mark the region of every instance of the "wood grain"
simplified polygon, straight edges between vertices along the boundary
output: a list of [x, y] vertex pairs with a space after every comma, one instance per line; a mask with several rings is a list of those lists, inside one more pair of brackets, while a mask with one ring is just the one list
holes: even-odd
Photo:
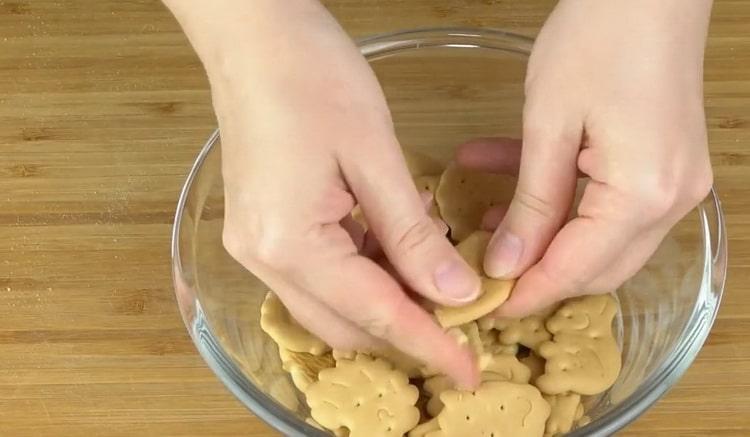
[[[215, 124], [202, 68], [173, 19], [157, 1], [107, 1], [0, 0], [0, 345], [0, 436], [275, 435], [273, 431], [245, 410], [205, 367], [185, 332], [174, 301], [169, 268], [169, 232], [178, 190], [195, 155]], [[750, 429], [750, 68], [750, 1], [717, 0], [706, 57], [706, 103], [716, 183], [726, 212], [730, 238], [729, 277], [722, 311], [705, 348], [680, 383], [622, 435], [748, 435]], [[523, 2], [508, 0], [329, 0], [325, 2], [354, 37], [404, 28], [435, 26], [492, 26], [533, 36], [555, 2], [543, 0]]]

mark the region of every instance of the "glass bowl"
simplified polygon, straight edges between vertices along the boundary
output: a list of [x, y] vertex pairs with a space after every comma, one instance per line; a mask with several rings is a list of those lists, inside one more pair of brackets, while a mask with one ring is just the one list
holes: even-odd
[[[304, 422], [310, 411], [280, 364], [275, 344], [259, 329], [259, 307], [268, 288], [229, 256], [222, 246], [223, 190], [220, 169], [220, 137], [215, 131], [200, 153], [181, 192], [173, 232], [172, 250], [175, 291], [183, 319], [200, 353], [219, 378], [251, 411], [285, 435], [327, 435]], [[622, 346], [623, 370], [615, 385], [604, 394], [588, 400], [588, 414], [593, 421], [569, 435], [612, 434], [635, 419], [676, 383], [698, 354], [715, 319], [724, 286], [727, 256], [723, 215], [716, 193], [712, 191], [705, 201], [675, 227], [645, 268], [616, 292], [621, 308], [615, 329]], [[453, 146], [469, 138], [492, 135], [520, 137], [525, 67], [533, 40], [501, 31], [482, 29], [429, 29], [383, 35], [360, 41], [360, 47], [378, 75], [392, 111], [397, 133], [406, 151], [421, 153], [441, 164], [451, 158]]]

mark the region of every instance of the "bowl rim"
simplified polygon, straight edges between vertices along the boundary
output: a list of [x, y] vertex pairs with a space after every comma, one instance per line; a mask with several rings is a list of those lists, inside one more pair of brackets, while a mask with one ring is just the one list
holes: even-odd
[[[635, 420], [666, 393], [683, 375], [695, 359], [705, 342], [716, 318], [725, 287], [727, 266], [727, 241], [724, 214], [716, 190], [712, 187], [706, 199], [698, 208], [703, 236], [704, 269], [699, 294], [705, 298], [712, 290], [718, 296], [711, 301], [697, 302], [674, 350], [664, 361], [636, 390], [606, 413], [589, 424], [570, 432], [567, 436], [606, 435], [613, 434]], [[330, 435], [310, 425], [282, 407], [273, 399], [247, 381], [231, 358], [227, 357], [220, 347], [206, 347], [206, 338], [213, 336], [205, 324], [195, 290], [191, 290], [193, 301], [177, 298], [183, 320], [201, 356], [222, 382], [247, 408], [267, 423], [285, 435], [300, 436], [326, 436]], [[405, 30], [374, 35], [357, 41], [363, 55], [371, 61], [390, 53], [434, 47], [497, 49], [527, 57], [533, 45], [533, 38], [497, 29], [464, 27], [441, 27]], [[196, 178], [209, 154], [219, 139], [219, 132], [217, 128], [207, 140], [190, 169], [180, 193], [171, 236], [171, 248], [173, 283], [177, 294], [181, 286], [182, 266], [180, 255], [180, 231], [186, 204]], [[200, 336], [196, 334], [195, 324], [201, 324]], [[709, 211], [716, 216], [709, 217]], [[238, 377], [246, 381], [237, 381]]]

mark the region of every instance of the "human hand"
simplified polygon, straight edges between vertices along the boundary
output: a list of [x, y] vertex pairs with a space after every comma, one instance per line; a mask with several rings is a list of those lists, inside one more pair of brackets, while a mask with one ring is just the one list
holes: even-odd
[[[334, 347], [343, 350], [368, 350], [387, 342], [454, 378], [461, 386], [474, 386], [479, 378], [471, 354], [441, 329], [424, 310], [409, 298], [394, 276], [398, 276], [411, 290], [440, 304], [457, 305], [469, 302], [479, 294], [479, 280], [427, 214], [401, 154], [384, 97], [372, 71], [351, 41], [316, 0], [225, 2], [222, 8], [198, 2], [168, 1], [206, 66], [221, 133], [226, 207], [223, 239], [229, 253], [276, 292], [297, 321]], [[361, 253], [368, 238], [349, 214], [357, 202], [361, 206], [370, 228], [395, 271], [393, 276]]]
[[[712, 185], [702, 94], [702, 61], [711, 3], [706, 0], [686, 2], [676, 0], [654, 1], [561, 0], [537, 37], [528, 66], [521, 152], [510, 142], [471, 142], [459, 148], [457, 160], [466, 166], [505, 171], [520, 167], [517, 191], [488, 248], [484, 270], [493, 277], [519, 277], [511, 298], [497, 312], [505, 316], [522, 316], [572, 295], [611, 292], [642, 267], [672, 226], [706, 196]], [[579, 171], [590, 176], [575, 218], [566, 223]]]

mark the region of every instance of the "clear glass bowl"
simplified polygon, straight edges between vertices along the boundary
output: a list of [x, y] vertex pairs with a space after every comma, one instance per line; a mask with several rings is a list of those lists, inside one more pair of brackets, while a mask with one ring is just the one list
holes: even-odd
[[[220, 169], [220, 138], [216, 131], [201, 151], [181, 193], [174, 226], [172, 248], [175, 290], [183, 319], [201, 355], [221, 380], [249, 409], [285, 435], [327, 435], [305, 423], [310, 411], [281, 366], [274, 343], [259, 329], [259, 308], [268, 287], [233, 260], [222, 247], [223, 191]], [[722, 211], [715, 191], [705, 201], [675, 227], [645, 268], [616, 293], [622, 309], [616, 327], [623, 349], [623, 370], [615, 385], [607, 392], [587, 402], [591, 423], [570, 435], [611, 434], [637, 418], [678, 380], [698, 354], [714, 321], [722, 295], [727, 263], [726, 239]], [[378, 36], [362, 41], [359, 46], [379, 76], [391, 108], [399, 138], [406, 149], [421, 152], [443, 163], [449, 159], [454, 145], [469, 138], [489, 135], [520, 136], [524, 70], [533, 40], [504, 32], [482, 29], [431, 29]]]

